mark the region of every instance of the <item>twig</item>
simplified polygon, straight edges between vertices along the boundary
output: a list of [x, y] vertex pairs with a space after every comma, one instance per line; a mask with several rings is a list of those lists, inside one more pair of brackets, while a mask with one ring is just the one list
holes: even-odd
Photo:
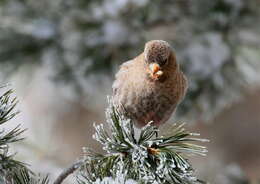
[[63, 181], [64, 180], [71, 174], [80, 167], [83, 162], [84, 161], [79, 161], [75, 163], [69, 167], [64, 170], [58, 177], [54, 182], [53, 184], [61, 184]]

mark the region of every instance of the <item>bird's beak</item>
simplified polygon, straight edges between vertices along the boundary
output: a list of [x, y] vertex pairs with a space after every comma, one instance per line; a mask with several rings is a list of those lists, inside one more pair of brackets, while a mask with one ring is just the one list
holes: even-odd
[[153, 74], [157, 73], [160, 69], [160, 68], [159, 64], [155, 63], [151, 63], [149, 66], [150, 69], [152, 73]]
[[161, 69], [159, 65], [160, 64], [155, 63], [151, 63], [149, 66], [151, 73], [153, 76], [158, 77], [162, 75], [164, 73], [159, 69]]

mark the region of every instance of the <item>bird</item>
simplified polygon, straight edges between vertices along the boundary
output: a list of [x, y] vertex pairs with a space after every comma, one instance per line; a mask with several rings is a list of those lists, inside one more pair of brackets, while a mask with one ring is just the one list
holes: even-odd
[[112, 98], [113, 104], [119, 112], [123, 114], [128, 118], [132, 120], [137, 128], [141, 128], [148, 124], [148, 123], [158, 127], [163, 124], [169, 119], [185, 96], [187, 91], [188, 85], [187, 78], [181, 70], [176, 58], [175, 52], [174, 51], [168, 42], [161, 40], [151, 40], [146, 43], [143, 52], [133, 59], [123, 63], [116, 74], [112, 87]]

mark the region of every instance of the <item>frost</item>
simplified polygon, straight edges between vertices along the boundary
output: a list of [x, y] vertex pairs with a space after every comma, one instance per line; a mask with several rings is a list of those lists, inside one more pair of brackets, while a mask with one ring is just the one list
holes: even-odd
[[137, 162], [141, 164], [143, 164], [148, 155], [147, 153], [147, 149], [145, 147], [141, 146], [135, 146], [132, 153], [132, 159], [133, 163], [137, 163]]
[[106, 177], [102, 180], [99, 179], [92, 184], [137, 184], [137, 182], [131, 179], [125, 180], [124, 176], [122, 175], [123, 176], [119, 176], [114, 179], [111, 177]]
[[192, 134], [184, 129], [184, 124], [173, 124], [173, 132], [171, 136], [156, 136], [159, 131], [157, 127], [154, 126], [150, 123], [141, 129], [139, 139], [135, 138], [135, 130], [133, 127], [133, 122], [122, 114], [113, 106], [113, 102], [111, 98], [108, 98], [109, 106], [106, 111], [107, 122], [110, 130], [105, 129], [103, 124], [94, 125], [96, 132], [93, 137], [102, 144], [106, 154], [104, 155], [95, 153], [85, 148], [84, 151], [88, 175], [84, 175], [90, 180], [87, 181], [94, 181], [97, 183], [121, 183], [134, 182], [127, 179], [131, 178], [143, 184], [156, 184], [170, 182], [174, 181], [177, 184], [184, 182], [196, 181], [196, 177], [193, 176], [193, 171], [190, 163], [180, 154], [186, 152], [201, 155], [205, 152], [206, 148], [204, 147], [192, 144], [185, 144], [184, 141], [199, 141], [201, 140], [190, 136], [199, 134]]

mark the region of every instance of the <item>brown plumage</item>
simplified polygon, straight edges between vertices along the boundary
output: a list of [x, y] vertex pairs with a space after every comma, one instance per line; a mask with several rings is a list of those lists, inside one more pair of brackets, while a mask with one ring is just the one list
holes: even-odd
[[113, 89], [113, 99], [114, 105], [118, 106], [118, 109], [127, 116], [134, 121], [137, 127], [141, 127], [152, 121], [154, 125], [159, 126], [167, 121], [175, 110], [177, 106], [182, 100], [186, 93], [187, 87], [187, 81], [185, 75], [182, 73], [176, 60], [175, 54], [167, 42], [160, 40], [153, 40], [146, 43], [144, 52], [135, 58], [122, 64], [114, 82], [112, 87]]

